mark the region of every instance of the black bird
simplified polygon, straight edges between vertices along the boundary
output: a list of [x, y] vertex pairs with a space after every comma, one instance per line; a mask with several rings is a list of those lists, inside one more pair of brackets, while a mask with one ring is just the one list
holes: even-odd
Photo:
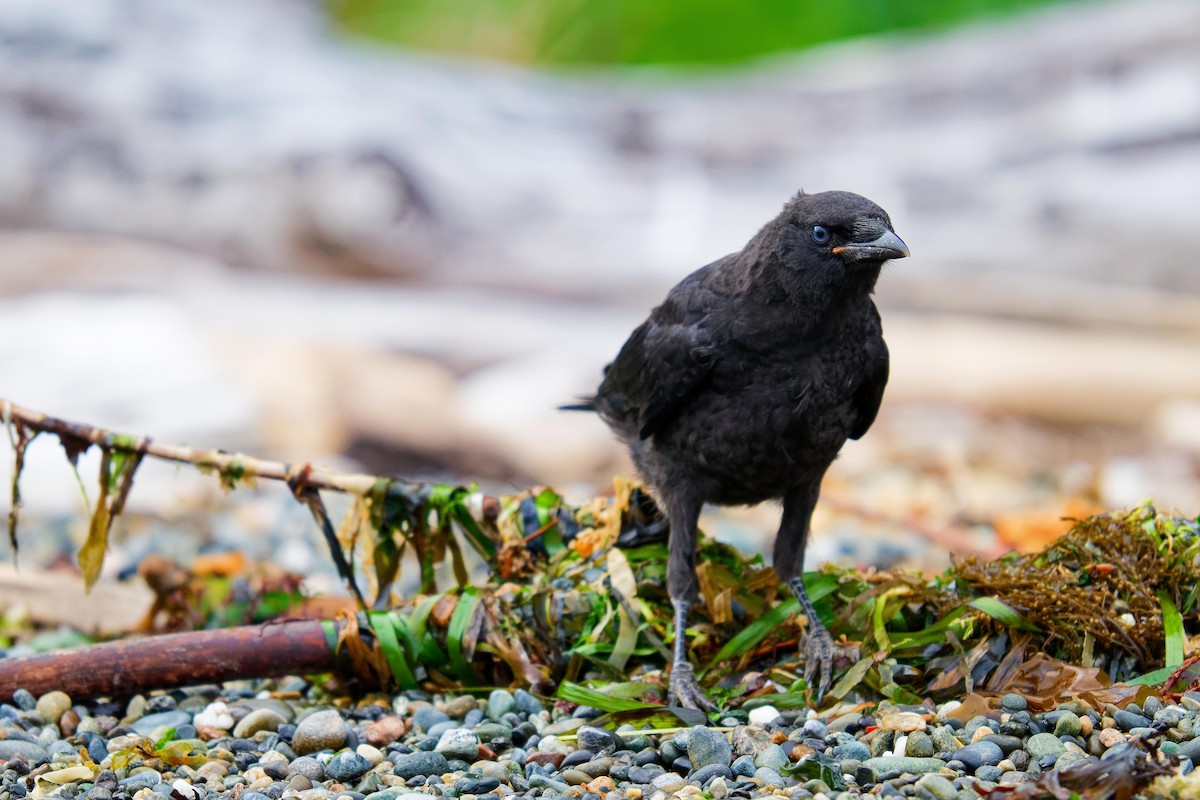
[[888, 376], [889, 358], [872, 292], [885, 261], [910, 255], [881, 207], [849, 192], [799, 193], [740, 250], [703, 267], [684, 279], [631, 335], [605, 373], [595, 397], [568, 408], [594, 410], [628, 446], [636, 466], [659, 500], [670, 522], [668, 588], [675, 612], [675, 638], [669, 690], [674, 701], [691, 708], [714, 708], [699, 688], [683, 642], [689, 611], [698, 596], [695, 562], [698, 517], [703, 504], [745, 505], [781, 498], [784, 512], [774, 547], [774, 568], [797, 596], [809, 624], [805, 647], [805, 681], [822, 697], [832, 677], [833, 640], [816, 615], [801, 578], [806, 541], [822, 478], [847, 438], [859, 439], [875, 420]]

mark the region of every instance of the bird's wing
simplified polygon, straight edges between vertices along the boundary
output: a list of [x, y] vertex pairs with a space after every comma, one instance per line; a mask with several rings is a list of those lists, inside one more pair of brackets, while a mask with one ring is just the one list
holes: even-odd
[[873, 423], [879, 410], [889, 374], [889, 352], [883, 337], [879, 336], [868, 340], [867, 349], [868, 357], [864, 377], [854, 395], [854, 402], [856, 417], [848, 438], [856, 440], [862, 437]]
[[614, 419], [634, 423], [641, 439], [652, 436], [671, 420], [703, 384], [716, 363], [716, 350], [700, 325], [666, 321], [657, 314], [635, 330], [614, 361], [608, 366], [595, 402], [601, 413]]

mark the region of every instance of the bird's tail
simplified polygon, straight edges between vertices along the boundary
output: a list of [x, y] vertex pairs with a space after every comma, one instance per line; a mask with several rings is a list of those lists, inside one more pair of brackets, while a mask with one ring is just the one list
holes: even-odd
[[557, 406], [557, 410], [570, 411], [576, 411], [593, 412], [597, 411], [594, 399], [592, 398], [583, 397], [579, 398], [579, 402]]

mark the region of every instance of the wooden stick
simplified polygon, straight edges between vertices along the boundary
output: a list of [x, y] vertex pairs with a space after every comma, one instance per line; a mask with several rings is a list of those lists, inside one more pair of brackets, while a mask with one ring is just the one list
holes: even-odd
[[[337, 667], [333, 644], [325, 633], [328, 623], [320, 620], [288, 620], [227, 629], [172, 634], [84, 646], [48, 654], [0, 659], [0, 701], [11, 702], [13, 691], [21, 687], [38, 696], [52, 690], [62, 690], [75, 700], [107, 696], [123, 696], [150, 690], [257, 677], [270, 677], [328, 672]], [[341, 623], [332, 623], [338, 631]]]

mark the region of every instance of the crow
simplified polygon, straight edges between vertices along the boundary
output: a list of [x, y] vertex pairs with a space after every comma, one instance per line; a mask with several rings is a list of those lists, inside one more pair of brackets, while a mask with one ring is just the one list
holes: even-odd
[[674, 609], [675, 638], [669, 685], [672, 701], [688, 708], [715, 709], [698, 685], [683, 642], [689, 612], [699, 595], [695, 567], [698, 517], [703, 504], [750, 505], [778, 498], [784, 508], [773, 551], [773, 567], [795, 594], [809, 625], [804, 645], [806, 684], [815, 688], [818, 702], [830, 685], [834, 644], [815, 612], [801, 580], [805, 546], [822, 478], [846, 440], [863, 437], [878, 413], [889, 371], [889, 357], [872, 293], [884, 262], [910, 255], [882, 207], [849, 191], [797, 195], [740, 250], [697, 270], [679, 283], [630, 336], [606, 371], [595, 395], [565, 409], [594, 410], [628, 447], [636, 467], [663, 507], [669, 524], [668, 590]]

